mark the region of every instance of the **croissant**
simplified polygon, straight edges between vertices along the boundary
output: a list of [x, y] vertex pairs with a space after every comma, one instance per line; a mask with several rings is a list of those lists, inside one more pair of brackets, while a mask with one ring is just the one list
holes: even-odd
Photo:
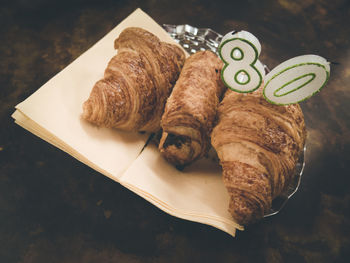
[[99, 80], [94, 86], [87, 101], [83, 105], [83, 112], [82, 117], [88, 121], [99, 126], [112, 127], [129, 131], [143, 131], [154, 132], [160, 129], [160, 121], [166, 100], [170, 93], [173, 86], [177, 79], [185, 60], [185, 53], [177, 46], [160, 41], [155, 35], [141, 28], [130, 27], [124, 30], [115, 41], [114, 45], [118, 52], [109, 62], [104, 74], [103, 79]]
[[220, 72], [223, 65], [221, 60], [215, 54], [210, 51], [201, 51], [192, 55], [187, 59], [174, 88], [166, 104], [164, 113], [161, 120], [162, 136], [160, 140], [159, 149], [163, 157], [176, 166], [182, 166], [187, 165], [207, 153], [210, 143], [210, 136], [215, 118], [219, 99], [222, 95], [225, 88], [220, 79]]
[[218, 122], [212, 133], [211, 142], [219, 157], [223, 172], [223, 180], [230, 196], [229, 211], [237, 222], [244, 225], [254, 222], [263, 216], [271, 207], [272, 200], [279, 195], [288, 185], [291, 181], [294, 169], [305, 143], [306, 132], [303, 114], [299, 105], [280, 106], [271, 104], [264, 100], [261, 89], [249, 94], [242, 94], [228, 90], [218, 108]]

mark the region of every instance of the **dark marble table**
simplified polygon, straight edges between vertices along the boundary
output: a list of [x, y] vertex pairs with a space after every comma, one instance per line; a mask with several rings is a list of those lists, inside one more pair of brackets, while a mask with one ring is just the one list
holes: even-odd
[[[0, 81], [0, 262], [39, 262], [208, 262], [349, 262], [350, 254], [350, 23], [350, 3], [344, 0], [250, 1], [207, 1], [187, 0], [167, 1], [139, 0], [101, 1], [87, 0], [36, 1], [4, 0], [0, 7], [1, 58]], [[299, 191], [279, 214], [251, 226], [233, 238], [225, 233], [208, 226], [177, 219], [161, 211], [133, 193], [16, 125], [10, 117], [15, 105], [27, 97], [101, 38], [137, 7], [141, 8], [161, 24], [188, 24], [200, 27], [209, 27], [223, 34], [234, 29], [244, 29], [256, 35], [262, 44], [261, 60], [272, 68], [287, 59], [301, 54], [316, 53], [339, 65], [332, 65], [330, 82], [320, 93], [302, 104], [306, 120], [308, 133], [305, 171]]]

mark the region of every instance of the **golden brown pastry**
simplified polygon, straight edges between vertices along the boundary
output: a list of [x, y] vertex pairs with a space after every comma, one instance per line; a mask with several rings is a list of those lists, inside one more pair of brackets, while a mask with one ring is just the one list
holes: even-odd
[[104, 74], [104, 78], [100, 80], [94, 85], [89, 98], [83, 105], [83, 118], [99, 126], [112, 127], [129, 131], [146, 131], [153, 132], [160, 129], [160, 121], [166, 100], [170, 93], [172, 88], [176, 81], [183, 65], [185, 58], [184, 52], [178, 47], [161, 41], [154, 35], [147, 31], [140, 28], [131, 27], [124, 30], [115, 41], [115, 47], [118, 51], [117, 55], [111, 59]]
[[261, 89], [249, 94], [242, 94], [228, 90], [218, 108], [218, 122], [213, 130], [211, 141], [213, 146], [216, 150], [223, 170], [223, 180], [230, 196], [229, 210], [235, 220], [241, 224], [249, 224], [262, 217], [271, 207], [272, 200], [280, 194], [291, 181], [295, 167], [305, 142], [306, 132], [303, 114], [299, 105], [279, 106], [271, 104], [264, 99]]
[[219, 99], [225, 89], [220, 78], [220, 72], [223, 65], [221, 60], [215, 54], [210, 51], [201, 51], [190, 56], [186, 61], [179, 78], [166, 104], [165, 111], [162, 117], [161, 126], [163, 131], [159, 146], [161, 154], [170, 162], [178, 166], [186, 165], [192, 162], [207, 153], [210, 143], [210, 135], [215, 117]]

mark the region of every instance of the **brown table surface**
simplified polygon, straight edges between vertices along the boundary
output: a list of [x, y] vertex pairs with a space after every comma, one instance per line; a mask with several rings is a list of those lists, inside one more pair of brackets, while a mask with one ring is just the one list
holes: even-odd
[[[146, 0], [96, 1], [71, 0], [51, 1], [38, 0], [26, 1], [3, 1], [0, 8], [1, 58], [0, 81], [0, 262], [166, 262], [349, 262], [350, 252], [350, 99], [349, 91], [350, 75], [350, 4], [347, 0], [247, 1], [205, 1], [187, 0], [165, 1]], [[120, 185], [95, 171], [16, 125], [10, 117], [15, 105], [22, 101], [106, 34], [139, 6], [160, 24], [188, 24], [199, 27], [209, 27], [223, 34], [234, 29], [244, 29], [256, 35], [262, 44], [261, 60], [272, 68], [284, 61], [298, 55], [314, 53], [340, 65], [332, 65], [330, 82], [320, 93], [301, 104], [305, 115], [308, 133], [305, 171], [299, 191], [279, 214], [250, 226], [234, 238], [223, 232], [208, 226], [186, 221], [170, 216]]]

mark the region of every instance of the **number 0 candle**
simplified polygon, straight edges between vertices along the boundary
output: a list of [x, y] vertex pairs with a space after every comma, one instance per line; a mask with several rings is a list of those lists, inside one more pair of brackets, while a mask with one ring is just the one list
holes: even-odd
[[329, 62], [325, 59], [316, 55], [303, 55], [288, 60], [282, 63], [272, 70], [265, 78], [265, 84], [263, 92], [265, 99], [271, 103], [281, 105], [286, 105], [300, 102], [307, 99], [319, 91], [323, 87], [324, 87], [329, 78], [330, 70]]

